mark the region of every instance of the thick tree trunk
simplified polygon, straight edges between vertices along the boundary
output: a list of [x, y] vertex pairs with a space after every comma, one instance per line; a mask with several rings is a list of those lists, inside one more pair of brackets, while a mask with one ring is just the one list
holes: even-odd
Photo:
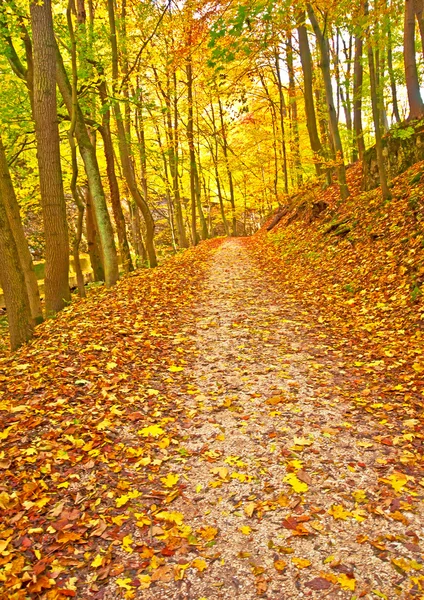
[[19, 207], [10, 174], [4, 146], [0, 135], [0, 194], [5, 207], [10, 226], [16, 245], [19, 259], [24, 276], [33, 319], [36, 324], [43, 322], [43, 315], [41, 306], [39, 290], [32, 259], [28, 246], [21, 220]]
[[314, 154], [315, 166], [318, 176], [322, 171], [322, 164], [319, 160], [323, 158], [324, 154], [318, 132], [313, 92], [312, 59], [308, 39], [307, 30], [305, 24], [305, 13], [301, 12], [299, 16], [299, 25], [297, 29], [299, 41], [299, 50], [302, 68], [304, 87], [304, 95], [306, 122], [310, 141], [311, 148]]
[[54, 36], [51, 8], [51, 0], [44, 0], [43, 3], [31, 3], [30, 7], [33, 42], [34, 74], [34, 113], [37, 147], [41, 202], [45, 235], [45, 291], [46, 313], [51, 314], [61, 310], [70, 300], [69, 277], [69, 241], [60, 157], [59, 134], [57, 119], [56, 94], [56, 44]]
[[328, 41], [325, 37], [319, 25], [311, 4], [307, 4], [307, 8], [308, 16], [315, 33], [320, 52], [321, 61], [320, 65], [323, 77], [327, 106], [329, 117], [331, 135], [333, 140], [335, 150], [339, 163], [337, 167], [337, 172], [341, 198], [344, 200], [349, 196], [349, 191], [346, 179], [346, 171], [344, 162], [343, 149], [339, 131], [336, 112], [333, 99]]
[[33, 323], [24, 275], [22, 271], [17, 248], [12, 230], [9, 223], [1, 188], [0, 191], [0, 283], [4, 294], [7, 312], [11, 347], [13, 351], [31, 338], [33, 334]]
[[[95, 148], [91, 141], [81, 108], [77, 102], [76, 111], [75, 135], [84, 164], [93, 204], [103, 261], [106, 287], [110, 287], [115, 284], [119, 277], [118, 263], [113, 230], [108, 211]], [[57, 67], [56, 74], [58, 86], [69, 114], [72, 115], [72, 89], [58, 48], [56, 48]]]
[[408, 119], [418, 119], [424, 114], [424, 104], [421, 96], [416, 59], [415, 46], [415, 21], [414, 0], [405, 0], [404, 25], [404, 61], [406, 84], [410, 111]]

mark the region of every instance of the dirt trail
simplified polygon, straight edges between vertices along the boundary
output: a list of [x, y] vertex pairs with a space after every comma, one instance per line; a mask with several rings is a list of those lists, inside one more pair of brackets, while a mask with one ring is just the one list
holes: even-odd
[[[184, 514], [185, 522], [195, 531], [213, 527], [205, 571], [187, 568], [181, 581], [156, 582], [154, 587], [139, 593], [141, 598], [240, 599], [262, 598], [293, 600], [299, 598], [422, 598], [413, 578], [419, 575], [421, 554], [418, 544], [424, 522], [403, 481], [395, 495], [391, 483], [396, 484], [395, 466], [400, 450], [374, 441], [377, 434], [391, 435], [382, 423], [376, 423], [367, 412], [359, 417], [342, 396], [341, 362], [323, 346], [313, 342], [306, 328], [254, 264], [242, 241], [228, 240], [217, 251], [196, 311], [197, 331], [196, 335], [197, 361], [190, 376], [199, 390], [187, 397], [187, 409], [193, 418], [182, 432], [190, 455], [182, 465], [172, 468], [187, 480], [186, 492], [172, 504], [172, 509]], [[190, 553], [179, 560], [182, 565], [194, 558]]]

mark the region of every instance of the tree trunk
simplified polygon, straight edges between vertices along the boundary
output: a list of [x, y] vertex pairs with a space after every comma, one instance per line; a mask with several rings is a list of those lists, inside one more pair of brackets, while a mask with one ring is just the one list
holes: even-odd
[[305, 24], [305, 13], [302, 11], [299, 16], [299, 25], [297, 29], [299, 41], [299, 50], [302, 68], [304, 85], [304, 95], [306, 122], [310, 141], [311, 148], [314, 154], [314, 158], [317, 175], [320, 175], [322, 171], [322, 160], [324, 153], [318, 132], [313, 92], [312, 59], [308, 39], [307, 30]]
[[424, 0], [414, 0], [414, 9], [415, 15], [417, 19], [420, 33], [422, 52], [424, 56], [424, 20], [423, 16], [424, 12]]
[[387, 59], [389, 76], [390, 80], [390, 84], [392, 95], [393, 115], [397, 123], [401, 122], [398, 106], [397, 90], [393, 67], [392, 44], [391, 27], [389, 22], [388, 24], [388, 30], [387, 32], [388, 38]]
[[126, 273], [133, 271], [134, 268], [132, 262], [128, 240], [127, 236], [126, 225], [121, 202], [119, 186], [115, 168], [115, 161], [113, 145], [110, 124], [110, 110], [108, 102], [108, 97], [105, 80], [103, 78], [99, 86], [99, 93], [103, 109], [102, 114], [102, 126], [100, 130], [103, 141], [111, 203], [118, 237], [122, 266]]
[[55, 42], [51, 9], [51, 0], [44, 0], [43, 3], [31, 3], [30, 8], [33, 40], [34, 78], [34, 113], [37, 147], [41, 202], [45, 235], [45, 293], [46, 313], [51, 314], [61, 310], [70, 300], [69, 277], [69, 241], [60, 157], [59, 134], [56, 107], [56, 69]]
[[0, 135], [0, 194], [5, 207], [9, 223], [16, 245], [20, 264], [24, 275], [27, 292], [31, 310], [31, 314], [35, 324], [41, 323], [43, 319], [39, 290], [32, 259], [28, 246], [21, 220], [19, 207], [9, 170], [5, 150]]
[[277, 85], [279, 100], [279, 111], [281, 134], [281, 144], [283, 160], [284, 186], [285, 193], [288, 194], [289, 189], [288, 184], [288, 168], [285, 133], [285, 124], [284, 120], [286, 111], [280, 69], [280, 58], [278, 50], [277, 48], [274, 53], [275, 80]]
[[[84, 164], [93, 204], [103, 261], [105, 281], [107, 287], [114, 285], [119, 278], [119, 273], [117, 255], [114, 238], [114, 234], [108, 211], [95, 148], [91, 141], [80, 105], [77, 102], [76, 111], [75, 135]], [[72, 115], [72, 89], [64, 66], [62, 57], [57, 46], [56, 54], [57, 60], [57, 67], [56, 74], [58, 86], [69, 114]]]
[[12, 231], [10, 226], [2, 193], [2, 189], [0, 189], [0, 283], [4, 294], [7, 312], [10, 337], [11, 349], [15, 350], [22, 344], [29, 340], [33, 334], [33, 323], [24, 275], [21, 268], [18, 251]]
[[[372, 42], [369, 29], [367, 32], [367, 46], [370, 80], [372, 109], [375, 132], [377, 161], [383, 198], [386, 200], [392, 198], [388, 187], [387, 178], [382, 148], [381, 120], [380, 116], [379, 99], [379, 94], [376, 70]], [[368, 14], [368, 8], [366, 3], [365, 9], [365, 13]]]
[[349, 191], [346, 180], [346, 171], [344, 162], [343, 149], [338, 126], [336, 111], [334, 106], [331, 76], [328, 42], [320, 28], [311, 4], [307, 4], [307, 8], [308, 16], [315, 33], [320, 52], [321, 61], [320, 65], [323, 77], [330, 125], [330, 130], [337, 156], [338, 163], [337, 170], [341, 199], [344, 200], [349, 196]]
[[221, 125], [222, 145], [225, 161], [227, 172], [228, 180], [229, 182], [230, 200], [232, 216], [232, 235], [237, 237], [237, 224], [235, 210], [235, 198], [233, 180], [228, 158], [228, 145], [225, 125], [224, 120], [224, 116], [222, 104], [220, 96], [218, 94], [218, 100], [220, 117]]
[[292, 130], [292, 154], [294, 158], [294, 164], [296, 176], [296, 182], [298, 187], [302, 186], [303, 180], [300, 152], [299, 128], [298, 123], [298, 116], [296, 96], [295, 75], [293, 61], [293, 49], [291, 32], [287, 33], [286, 58], [287, 66], [289, 77], [289, 99], [290, 119]]
[[[149, 259], [150, 267], [157, 267], [157, 260], [154, 242], [154, 238], [155, 224], [149, 207], [145, 199], [138, 188], [132, 163], [130, 149], [128, 145], [126, 132], [120, 106], [119, 101], [114, 102], [114, 111], [118, 135], [118, 144], [123, 173], [132, 197], [140, 209], [144, 219], [146, 228], [146, 248]], [[113, 0], [108, 0], [108, 12], [110, 32], [110, 37], [112, 53], [112, 78], [115, 88], [118, 80], [118, 51], [114, 7]]]
[[415, 21], [414, 0], [405, 0], [404, 25], [404, 61], [406, 84], [410, 111], [408, 120], [418, 119], [424, 114], [424, 104], [421, 96], [416, 59], [415, 48]]
[[362, 96], [363, 74], [362, 56], [363, 54], [363, 45], [362, 32], [355, 36], [354, 68], [353, 97], [353, 114], [355, 137], [359, 158], [362, 162], [365, 151], [365, 145], [363, 136], [362, 115]]
[[85, 194], [86, 218], [86, 234], [88, 250], [91, 266], [92, 268], [94, 281], [105, 281], [105, 276], [101, 253], [98, 242], [98, 236], [93, 207], [93, 200], [89, 188], [87, 188]]
[[213, 134], [215, 146], [215, 153], [214, 153], [211, 145], [211, 152], [214, 164], [215, 176], [217, 187], [217, 191], [220, 208], [221, 215], [226, 236], [230, 236], [230, 232], [227, 219], [225, 214], [225, 210], [223, 200], [222, 191], [219, 173], [219, 150], [218, 135], [215, 118], [215, 113], [212, 100], [211, 103], [212, 118], [213, 130]]

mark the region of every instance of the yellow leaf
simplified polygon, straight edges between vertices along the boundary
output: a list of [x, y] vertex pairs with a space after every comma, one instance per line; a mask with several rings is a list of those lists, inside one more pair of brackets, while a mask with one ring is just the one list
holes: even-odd
[[142, 589], [146, 589], [150, 587], [151, 581], [151, 576], [146, 574], [140, 574], [142, 575], [138, 575], [137, 578], [138, 579], [140, 583], [139, 587]]
[[106, 366], [107, 369], [110, 370], [114, 369], [117, 365], [117, 363], [113, 362], [108, 362]]
[[228, 476], [228, 472], [229, 473], [228, 469], [224, 467], [217, 467], [211, 469], [211, 473], [219, 475], [224, 481]]
[[117, 515], [119, 516], [112, 517], [112, 522], [117, 525], [120, 526], [122, 526], [123, 522], [124, 522], [130, 518], [128, 515]]
[[195, 568], [199, 571], [202, 572], [207, 569], [207, 564], [205, 560], [199, 558], [195, 558], [197, 559], [194, 559], [191, 565], [191, 567]]
[[254, 502], [250, 502], [244, 506], [244, 511], [247, 516], [251, 517], [253, 514], [256, 507], [256, 503]]
[[184, 518], [183, 514], [182, 514], [178, 512], [172, 512], [162, 511], [160, 512], [155, 514], [155, 517], [159, 520], [163, 520], [176, 523], [177, 525], [181, 525], [183, 522]]
[[129, 591], [133, 589], [133, 587], [129, 585], [131, 581], [131, 578], [127, 578], [123, 579], [122, 578], [118, 578], [116, 581], [116, 584], [121, 588], [123, 588]]
[[294, 557], [291, 559], [293, 564], [298, 568], [301, 569], [309, 567], [311, 565], [311, 561], [309, 561], [309, 560], [297, 557]]
[[274, 562], [274, 566], [277, 571], [282, 572], [284, 571], [287, 565], [287, 563], [283, 560], [279, 559], [281, 560], [277, 560]]
[[201, 535], [203, 539], [207, 541], [211, 541], [215, 538], [218, 533], [218, 529], [215, 528], [211, 526], [206, 526], [196, 531]]
[[360, 489], [361, 490], [356, 490], [356, 491], [352, 493], [352, 497], [354, 498], [355, 502], [362, 503], [367, 502], [367, 496], [365, 491]]
[[314, 442], [315, 441], [308, 438], [304, 438], [306, 437], [299, 438], [295, 436], [293, 440], [293, 444], [295, 445], [304, 446], [309, 446], [313, 444]]
[[138, 434], [143, 436], [144, 437], [158, 437], [165, 433], [165, 432], [160, 426], [156, 425], [153, 425], [145, 427], [138, 431]]
[[345, 510], [345, 508], [341, 505], [332, 505], [332, 507], [328, 510], [328, 514], [332, 515], [334, 519], [339, 519], [346, 520], [351, 516], [350, 512]]
[[97, 568], [101, 566], [103, 561], [103, 559], [101, 555], [99, 554], [97, 554], [95, 558], [93, 560], [91, 564], [92, 567]]
[[161, 480], [165, 487], [170, 488], [174, 486], [178, 483], [180, 476], [181, 475], [177, 474], [169, 473], [166, 477], [162, 477]]
[[408, 476], [401, 473], [396, 473], [392, 474], [388, 477], [381, 480], [383, 481], [390, 484], [396, 492], [400, 492], [407, 483], [409, 478]]
[[307, 491], [308, 489], [308, 485], [300, 480], [294, 473], [289, 473], [284, 477], [283, 481], [291, 485], [295, 492], [299, 493], [303, 493]]
[[108, 419], [104, 419], [103, 421], [99, 423], [96, 427], [97, 430], [101, 431], [106, 429], [112, 424], [110, 420]]
[[196, 491], [196, 493], [198, 493], [203, 489], [203, 485], [201, 484], [197, 484], [195, 489]]
[[70, 485], [68, 481], [64, 481], [66, 482], [63, 482], [56, 487], [60, 488], [64, 488], [67, 489], [69, 486]]
[[239, 526], [239, 530], [242, 534], [246, 535], [248, 535], [250, 534], [252, 530], [250, 526], [241, 526], [240, 528]]
[[130, 499], [129, 495], [123, 495], [118, 498], [117, 497], [115, 501], [116, 503], [116, 507], [119, 508], [125, 505]]
[[134, 541], [131, 534], [130, 534], [126, 536], [125, 536], [122, 541], [122, 546], [125, 551], [132, 554], [133, 550], [131, 546], [132, 545]]
[[172, 365], [168, 370], [171, 372], [179, 372], [183, 370], [183, 367], [179, 367], [179, 366]]
[[338, 576], [337, 575], [337, 580], [340, 585], [342, 589], [347, 590], [354, 591], [356, 586], [356, 582], [354, 578], [350, 578], [344, 573]]
[[7, 439], [10, 433], [10, 432], [14, 426], [14, 425], [11, 426], [5, 429], [1, 432], [0, 433], [0, 440], [4, 440]]
[[12, 536], [5, 540], [0, 540], [0, 554], [4, 552], [6, 549], [8, 545], [12, 539], [13, 536]]

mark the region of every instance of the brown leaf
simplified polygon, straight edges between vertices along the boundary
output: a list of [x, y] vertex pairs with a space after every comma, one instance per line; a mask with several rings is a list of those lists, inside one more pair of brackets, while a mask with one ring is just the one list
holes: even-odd
[[308, 587], [313, 590], [326, 590], [330, 588], [332, 584], [331, 583], [331, 582], [321, 577], [317, 577], [304, 584], [307, 588]]

